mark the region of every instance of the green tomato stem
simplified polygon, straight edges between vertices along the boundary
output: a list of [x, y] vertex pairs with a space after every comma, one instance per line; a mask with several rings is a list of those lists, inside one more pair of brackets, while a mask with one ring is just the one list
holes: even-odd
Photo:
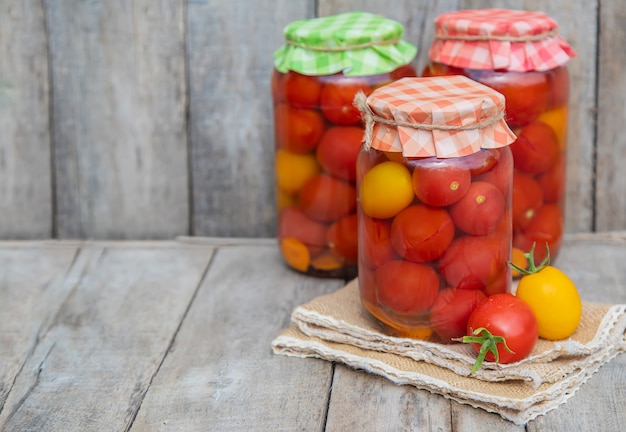
[[465, 343], [477, 343], [481, 345], [481, 347], [475, 363], [470, 373], [471, 376], [478, 370], [484, 361], [488, 352], [491, 352], [494, 356], [496, 364], [499, 362], [499, 354], [497, 348], [497, 343], [503, 343], [506, 350], [514, 355], [514, 352], [508, 346], [504, 337], [500, 336], [494, 335], [484, 327], [480, 327], [472, 332], [474, 336], [469, 335], [461, 338], [453, 339], [453, 340]]
[[534, 259], [534, 252], [536, 243], [533, 244], [529, 252], [523, 254], [527, 260], [528, 264], [528, 269], [522, 268], [515, 264], [511, 262], [506, 262], [510, 267], [518, 272], [523, 275], [530, 275], [535, 274], [539, 272], [546, 267], [550, 265], [550, 252], [548, 243], [546, 241], [546, 256], [540, 264], [536, 266]]

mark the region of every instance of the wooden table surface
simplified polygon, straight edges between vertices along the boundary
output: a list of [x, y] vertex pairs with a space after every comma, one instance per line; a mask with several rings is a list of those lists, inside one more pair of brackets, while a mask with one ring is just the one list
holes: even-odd
[[[383, 378], [317, 359], [300, 359], [272, 354], [271, 341], [289, 325], [292, 308], [344, 285], [342, 280], [315, 279], [289, 271], [281, 262], [274, 239], [212, 239], [184, 238], [165, 242], [100, 242], [44, 241], [0, 242], [0, 429], [4, 431], [127, 431], [169, 430], [192, 431], [386, 431], [411, 430], [464, 431], [485, 430], [498, 431], [626, 431], [626, 355], [620, 355], [598, 371], [566, 404], [521, 427], [494, 415], [409, 386], [397, 386]], [[584, 300], [626, 304], [626, 232], [569, 235], [557, 263], [578, 285]]]

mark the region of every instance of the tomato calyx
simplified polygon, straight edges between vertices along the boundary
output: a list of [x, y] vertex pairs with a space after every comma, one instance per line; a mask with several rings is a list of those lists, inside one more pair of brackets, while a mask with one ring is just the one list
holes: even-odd
[[534, 242], [529, 252], [523, 254], [526, 259], [528, 264], [528, 268], [523, 268], [519, 266], [512, 262], [508, 262], [509, 267], [518, 272], [522, 275], [530, 275], [538, 273], [543, 269], [550, 265], [550, 252], [548, 243], [546, 243], [546, 255], [539, 265], [536, 265], [534, 261], [534, 252], [536, 244]]
[[515, 353], [508, 346], [504, 337], [500, 336], [494, 335], [483, 326], [472, 331], [473, 336], [470, 335], [459, 338], [453, 340], [465, 343], [475, 343], [480, 344], [480, 350], [470, 374], [473, 375], [480, 367], [484, 361], [487, 354], [490, 351], [493, 355], [497, 364], [499, 361], [499, 355], [497, 347], [497, 343], [502, 343], [507, 351], [513, 354]]

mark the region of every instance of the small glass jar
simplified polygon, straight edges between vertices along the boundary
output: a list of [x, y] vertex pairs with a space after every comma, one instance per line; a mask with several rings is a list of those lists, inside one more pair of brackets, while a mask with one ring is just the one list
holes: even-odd
[[480, 300], [497, 293], [511, 292], [511, 273], [507, 263], [511, 254], [511, 200], [513, 161], [509, 145], [516, 138], [504, 121], [504, 99], [501, 94], [464, 76], [405, 78], [378, 89], [369, 96], [360, 95], [355, 99], [366, 123], [365, 140], [357, 161], [359, 252], [358, 277], [361, 301], [365, 308], [394, 334], [421, 339], [434, 338], [443, 341], [464, 335], [469, 314]]
[[278, 219], [277, 235], [282, 257], [291, 268], [312, 276], [353, 279], [357, 272], [356, 159], [363, 139], [363, 129], [359, 111], [353, 104], [354, 95], [359, 91], [369, 94], [376, 88], [405, 76], [417, 76], [412, 63], [417, 47], [401, 39], [404, 31], [402, 24], [377, 15], [360, 12], [352, 12], [328, 17], [293, 22], [284, 29], [286, 44], [275, 53], [275, 68], [272, 75], [272, 88], [275, 134], [275, 177]]
[[562, 241], [565, 219], [566, 161], [568, 122], [569, 75], [566, 63], [576, 53], [557, 33], [557, 23], [543, 12], [498, 9], [477, 9], [444, 13], [435, 20], [435, 38], [429, 50], [430, 63], [422, 70], [422, 76], [465, 75], [502, 93], [506, 99], [506, 121], [519, 138], [511, 146], [515, 168], [513, 187], [513, 246], [523, 252], [529, 252], [535, 242], [534, 256], [536, 263], [544, 259], [548, 245], [551, 258], [556, 258]]

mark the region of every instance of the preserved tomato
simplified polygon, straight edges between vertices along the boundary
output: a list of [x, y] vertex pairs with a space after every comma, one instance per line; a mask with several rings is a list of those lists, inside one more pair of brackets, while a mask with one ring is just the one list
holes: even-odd
[[[418, 338], [446, 338], [465, 329], [470, 312], [479, 300], [494, 294], [509, 291], [511, 275], [507, 262], [511, 252], [512, 225], [510, 220], [512, 193], [513, 160], [509, 146], [516, 138], [502, 118], [504, 111], [503, 95], [464, 76], [439, 78], [405, 78], [377, 89], [368, 97], [361, 95], [356, 100], [371, 134], [357, 157], [357, 189], [359, 280], [362, 304], [376, 318], [396, 334]], [[471, 126], [450, 130], [447, 122], [423, 125], [416, 121], [407, 125], [406, 119], [441, 118], [439, 103], [445, 103], [457, 110], [449, 117]], [[476, 146], [467, 148], [466, 143], [485, 122], [489, 119]], [[397, 102], [403, 108], [396, 108], [394, 96], [418, 93], [422, 96], [412, 104], [402, 97]], [[446, 143], [440, 145], [436, 137]], [[435, 154], [427, 154], [429, 147]]]
[[[422, 76], [463, 75], [497, 90], [506, 97], [506, 121], [519, 134], [516, 142], [511, 145], [515, 169], [515, 178], [513, 196], [513, 214], [514, 246], [529, 252], [527, 237], [522, 231], [533, 219], [539, 207], [545, 204], [555, 204], [560, 211], [551, 213], [555, 215], [554, 225], [560, 225], [564, 222], [568, 108], [569, 98], [569, 73], [566, 63], [576, 53], [557, 33], [557, 23], [548, 16], [540, 12], [499, 9], [474, 9], [441, 14], [435, 21], [436, 33], [429, 52], [430, 61], [422, 71]], [[551, 240], [555, 248], [550, 250], [553, 258], [557, 257], [559, 241]], [[546, 248], [538, 244], [536, 249], [539, 253]]]
[[[289, 267], [309, 275], [323, 277], [352, 278], [357, 275], [358, 235], [356, 212], [356, 168], [364, 133], [360, 113], [353, 103], [356, 92], [370, 93], [376, 88], [403, 77], [417, 75], [412, 63], [417, 48], [402, 39], [403, 29], [401, 24], [377, 15], [359, 12], [352, 12], [328, 17], [293, 22], [284, 29], [285, 43], [275, 54], [275, 66], [271, 78], [274, 117], [276, 206], [279, 213], [277, 234], [282, 256]], [[387, 250], [372, 251], [371, 262], [378, 262]], [[410, 175], [407, 171], [409, 193], [412, 198]]]

